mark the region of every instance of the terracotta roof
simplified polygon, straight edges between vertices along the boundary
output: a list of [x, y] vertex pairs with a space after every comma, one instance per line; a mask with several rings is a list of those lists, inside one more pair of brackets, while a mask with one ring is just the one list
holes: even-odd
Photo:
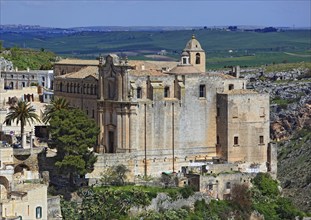
[[64, 64], [79, 65], [98, 65], [99, 63], [99, 61], [97, 60], [90, 60], [74, 59], [63, 59], [59, 61], [54, 64]]
[[162, 75], [167, 71], [168, 71], [177, 65], [177, 62], [157, 61], [144, 61], [132, 60], [128, 62], [130, 66], [132, 66], [135, 68], [129, 72], [132, 75], [144, 76], [147, 75]]
[[177, 66], [173, 68], [173, 69], [168, 72], [168, 74], [179, 75], [181, 75], [196, 74], [201, 72], [192, 65], [177, 65]]
[[94, 76], [97, 80], [98, 78], [98, 67], [96, 66], [87, 66], [76, 72], [74, 72], [59, 76], [56, 77], [59, 78], [78, 78], [82, 79], [87, 77], [90, 76]]
[[209, 76], [214, 76], [219, 77], [223, 79], [238, 79], [235, 77], [227, 74], [221, 73], [209, 73]]

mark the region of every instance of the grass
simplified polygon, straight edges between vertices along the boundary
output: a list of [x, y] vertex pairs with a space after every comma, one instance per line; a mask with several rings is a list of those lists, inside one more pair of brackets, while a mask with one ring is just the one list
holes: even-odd
[[193, 34], [195, 34], [206, 54], [207, 69], [218, 69], [227, 66], [239, 65], [242, 66], [259, 66], [276, 63], [277, 64], [285, 62], [300, 62], [311, 63], [311, 57], [307, 56], [300, 57], [295, 55], [309, 55], [311, 46], [310, 39], [310, 30], [277, 32], [269, 33], [241, 32], [231, 32], [219, 30], [205, 30], [164, 31], [134, 31], [128, 32], [124, 31], [116, 32], [83, 32], [72, 34], [51, 34], [29, 33], [25, 34], [11, 33], [2, 33], [1, 38], [4, 42], [4, 47], [13, 47], [17, 45], [21, 47], [26, 47], [38, 49], [43, 48], [62, 56], [93, 59], [101, 53], [114, 53], [121, 54], [127, 52], [134, 52], [138, 54], [133, 57], [129, 56], [129, 59], [146, 59], [143, 55], [155, 54], [161, 50], [165, 49], [170, 57], [177, 58]]
[[290, 63], [282, 64], [270, 65], [266, 67], [265, 66], [265, 71], [268, 72], [274, 72], [289, 71], [291, 70], [300, 68], [301, 69], [311, 69], [311, 59], [310, 62], [306, 62]]

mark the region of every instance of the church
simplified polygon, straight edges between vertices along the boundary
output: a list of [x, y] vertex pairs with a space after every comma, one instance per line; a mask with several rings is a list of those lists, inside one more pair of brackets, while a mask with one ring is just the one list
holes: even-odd
[[67, 99], [71, 106], [82, 109], [89, 117], [94, 119], [100, 128], [100, 133], [98, 139], [98, 145], [95, 150], [98, 154], [98, 161], [95, 165], [95, 170], [89, 177], [97, 177], [107, 167], [118, 164], [125, 164], [131, 171], [131, 176], [157, 176], [164, 172], [182, 172], [182, 168], [213, 163], [228, 164], [239, 164], [239, 170], [245, 172], [252, 170], [264, 172], [270, 171], [276, 167], [275, 162], [272, 157], [269, 134], [269, 94], [258, 94], [256, 91], [247, 89], [247, 80], [239, 77], [239, 67], [232, 75], [206, 71], [206, 63], [205, 52], [196, 38], [192, 36], [181, 53], [180, 62], [146, 61], [133, 61], [121, 58], [116, 55], [109, 55], [96, 61], [64, 59], [54, 65], [54, 92], [56, 97], [62, 97]]

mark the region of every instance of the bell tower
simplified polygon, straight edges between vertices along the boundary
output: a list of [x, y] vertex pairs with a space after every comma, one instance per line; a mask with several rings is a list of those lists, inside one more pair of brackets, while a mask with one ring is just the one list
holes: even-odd
[[207, 71], [206, 70], [206, 67], [205, 52], [202, 48], [199, 42], [195, 37], [196, 36], [192, 35], [192, 39], [188, 41], [184, 50], [182, 51], [187, 52], [188, 52], [189, 56], [189, 60], [190, 64], [191, 64], [200, 71], [203, 72]]

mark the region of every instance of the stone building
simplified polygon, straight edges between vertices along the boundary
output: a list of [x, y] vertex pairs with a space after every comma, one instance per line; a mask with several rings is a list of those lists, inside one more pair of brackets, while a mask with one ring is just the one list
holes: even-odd
[[29, 87], [33, 85], [38, 85], [43, 87], [47, 89], [53, 89], [53, 82], [54, 78], [53, 71], [51, 70], [29, 70], [29, 69], [22, 71], [18, 71], [18, 69], [14, 69], [16, 70], [12, 70], [6, 71], [8, 70], [1, 71], [1, 78], [3, 78], [4, 82], [4, 88], [7, 89], [21, 89], [25, 87]]
[[[17, 219], [15, 220], [24, 219], [38, 219], [47, 220], [47, 185], [38, 183], [40, 182], [38, 170], [32, 169], [26, 165], [28, 160], [35, 159], [38, 154], [31, 154], [26, 152], [22, 149], [14, 149], [10, 146], [1, 142], [0, 147], [0, 219]], [[29, 163], [33, 165], [33, 162]]]
[[240, 168], [246, 171], [255, 165], [258, 171], [267, 171], [269, 136], [269, 97], [265, 94], [259, 94], [254, 91], [246, 89], [247, 81], [243, 79], [222, 73], [216, 73], [206, 72], [205, 53], [197, 39], [193, 36], [186, 45], [181, 55], [180, 62], [131, 61], [123, 60], [115, 55], [108, 55], [105, 60], [93, 61], [64, 60], [56, 64], [54, 71], [56, 75], [54, 92], [56, 96], [65, 98], [74, 106], [83, 110], [96, 121], [100, 128], [100, 133], [98, 139], [98, 147], [94, 150], [100, 154], [94, 170], [88, 177], [98, 177], [103, 170], [109, 166], [121, 163], [125, 164], [130, 168], [132, 177], [143, 175], [159, 175], [162, 171], [181, 172], [182, 167], [198, 163], [202, 164], [209, 163], [214, 160], [224, 163], [239, 163], [245, 165]]

